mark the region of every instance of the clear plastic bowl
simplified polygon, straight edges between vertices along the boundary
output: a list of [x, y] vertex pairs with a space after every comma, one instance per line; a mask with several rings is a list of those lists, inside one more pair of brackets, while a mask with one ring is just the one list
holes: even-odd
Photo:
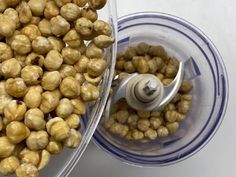
[[185, 121], [181, 123], [179, 130], [174, 134], [166, 138], [160, 139], [146, 143], [131, 142], [117, 136], [113, 135], [108, 132], [100, 125], [94, 136], [94, 140], [99, 147], [118, 159], [129, 164], [141, 166], [162, 166], [176, 163], [189, 157], [201, 149], [213, 136], [220, 125], [227, 107], [228, 97], [228, 82], [226, 70], [221, 57], [216, 48], [208, 38], [196, 27], [180, 18], [162, 13], [143, 12], [130, 15], [123, 17], [118, 20], [118, 51], [123, 51], [129, 46], [135, 45], [140, 42], [146, 42], [152, 44], [156, 44], [164, 46], [170, 55], [176, 57], [180, 60], [186, 60], [192, 57], [192, 66], [186, 74], [188, 78], [193, 82], [194, 88], [192, 93], [193, 97], [192, 105]]

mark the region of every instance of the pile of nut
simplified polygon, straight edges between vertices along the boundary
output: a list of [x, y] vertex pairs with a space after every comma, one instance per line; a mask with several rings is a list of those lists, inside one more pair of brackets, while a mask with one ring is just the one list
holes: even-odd
[[104, 50], [114, 42], [111, 25], [100, 19], [99, 20], [97, 11], [103, 8], [107, 1], [105, 0], [0, 0], [0, 117], [0, 174], [7, 175], [15, 173], [17, 177], [37, 177], [40, 171], [48, 164], [51, 155], [60, 153], [64, 147], [75, 148], [79, 146], [81, 140], [80, 127], [80, 118], [86, 111], [86, 103], [96, 101], [100, 94], [99, 84], [108, 65], [104, 57]]
[[[137, 111], [128, 106], [125, 100], [120, 100], [112, 109], [111, 115], [108, 123], [103, 122], [106, 129], [113, 133], [132, 141], [135, 140], [145, 142], [159, 138], [167, 137], [169, 134], [177, 131], [179, 127], [179, 123], [186, 119], [186, 113], [189, 111], [192, 99], [191, 91], [193, 87], [192, 82], [185, 80], [183, 80], [179, 91], [172, 101], [162, 110], [158, 112], [147, 112]], [[116, 75], [119, 75], [119, 81], [121, 81], [129, 74], [136, 72], [142, 74], [152, 74], [159, 78], [164, 85], [169, 85], [175, 77], [178, 71], [179, 61], [173, 57], [170, 57], [162, 46], [153, 46], [145, 43], [141, 43], [134, 47], [130, 47], [122, 54], [118, 54], [116, 66]]]

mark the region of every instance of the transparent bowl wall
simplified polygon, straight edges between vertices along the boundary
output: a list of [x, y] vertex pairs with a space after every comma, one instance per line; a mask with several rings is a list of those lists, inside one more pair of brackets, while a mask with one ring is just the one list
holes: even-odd
[[[115, 61], [116, 55], [116, 42], [112, 46], [105, 51], [106, 53], [104, 58], [108, 61], [109, 66], [104, 75], [103, 80], [101, 84], [101, 93], [99, 98], [94, 106], [90, 106], [87, 110], [90, 110], [86, 114], [89, 121], [86, 128], [82, 124], [81, 128], [83, 136], [81, 143], [79, 147], [75, 149], [69, 149], [65, 148], [62, 153], [58, 155], [52, 156], [49, 165], [45, 169], [40, 172], [40, 176], [45, 177], [67, 177], [73, 169], [79, 160], [82, 154], [86, 148], [98, 124], [106, 102], [109, 92], [113, 74], [114, 70]], [[111, 24], [113, 28], [113, 36], [116, 36], [117, 32], [116, 3], [112, 0], [108, 0], [107, 5], [103, 9], [98, 11], [99, 15], [99, 19], [105, 20]]]
[[95, 143], [108, 153], [126, 163], [144, 166], [161, 166], [171, 164], [185, 159], [200, 150], [212, 137], [218, 128], [222, 120], [226, 109], [228, 98], [228, 83], [226, 71], [222, 59], [217, 50], [210, 40], [198, 29], [189, 23], [179, 18], [165, 14], [148, 12], [129, 15], [119, 19], [118, 24], [118, 51], [122, 52], [129, 46], [135, 45], [140, 42], [145, 42], [156, 45], [164, 45], [170, 56], [174, 56], [181, 60], [185, 60], [192, 58], [192, 65], [186, 71], [186, 77], [192, 81], [194, 88], [192, 92], [193, 98], [191, 108], [187, 115], [187, 119], [181, 123], [178, 131], [167, 138], [160, 139], [146, 143], [131, 142], [109, 133], [100, 125], [94, 136]]

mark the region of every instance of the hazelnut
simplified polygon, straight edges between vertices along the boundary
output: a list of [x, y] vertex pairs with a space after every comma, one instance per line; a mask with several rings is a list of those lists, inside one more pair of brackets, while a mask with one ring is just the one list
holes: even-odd
[[106, 5], [107, 1], [108, 0], [88, 0], [89, 6], [93, 8], [93, 9], [97, 9], [97, 10], [101, 9]]
[[107, 66], [107, 62], [104, 60], [100, 58], [96, 58], [98, 59], [92, 59], [89, 61], [87, 70], [88, 74], [94, 77], [96, 77], [100, 75], [102, 75], [105, 70]]
[[27, 85], [32, 85], [40, 83], [41, 78], [43, 74], [43, 71], [41, 67], [34, 65], [27, 65], [29, 66], [25, 66], [21, 71], [21, 77]]
[[53, 50], [58, 50], [56, 51], [61, 52], [64, 47], [65, 47], [65, 43], [59, 38], [53, 36], [49, 36], [51, 37], [48, 37], [48, 39], [52, 45], [53, 46]]
[[24, 55], [30, 52], [31, 50], [31, 42], [29, 38], [25, 35], [21, 34], [17, 35], [16, 34], [13, 38], [12, 42], [11, 43], [11, 48], [17, 53], [21, 55]]
[[49, 90], [51, 91], [55, 89], [60, 85], [61, 81], [61, 77], [59, 72], [57, 71], [53, 71], [49, 72], [45, 72], [42, 78], [42, 82], [41, 83], [44, 90]]
[[72, 99], [71, 101], [73, 106], [74, 106], [73, 114], [74, 113], [75, 114], [84, 115], [86, 111], [86, 107], [84, 102], [79, 99]]
[[61, 66], [63, 62], [63, 58], [61, 54], [56, 50], [51, 50], [47, 55], [44, 62], [44, 65], [47, 69], [48, 70], [50, 71], [59, 69]]
[[81, 88], [81, 96], [83, 100], [83, 101], [87, 102], [95, 100], [99, 97], [99, 92], [98, 88], [93, 85], [89, 83], [85, 84], [87, 85], [82, 85]]
[[74, 3], [80, 7], [83, 7], [87, 4], [88, 0], [72, 0], [73, 2]]
[[20, 152], [19, 157], [23, 163], [27, 163], [32, 164], [36, 166], [37, 166], [40, 160], [39, 152], [30, 150], [27, 148], [25, 148]]
[[46, 4], [46, 6], [44, 10], [44, 14], [45, 18], [50, 19], [53, 17], [57, 16], [58, 14], [59, 16], [60, 11], [58, 6], [56, 5], [55, 1], [48, 1]]
[[12, 19], [15, 23], [16, 24], [16, 28], [19, 28], [21, 25], [20, 20], [18, 14], [18, 13], [15, 9], [11, 8], [7, 8], [4, 12], [3, 14], [7, 16]]
[[23, 79], [21, 78], [11, 78], [7, 80], [6, 83], [6, 90], [8, 94], [14, 97], [18, 98], [22, 97], [26, 94], [27, 90], [27, 87]]
[[32, 108], [34, 109], [30, 109], [26, 112], [24, 122], [27, 127], [33, 130], [43, 130], [45, 129], [46, 121], [44, 119], [44, 115], [42, 111], [41, 110], [37, 108]]
[[90, 36], [93, 32], [93, 24], [89, 19], [82, 17], [78, 19], [77, 20], [75, 26], [76, 31], [83, 36]]
[[39, 175], [38, 169], [33, 165], [32, 164], [24, 163], [20, 165], [16, 170], [16, 176], [19, 177], [38, 177]]
[[0, 74], [6, 78], [13, 78], [19, 76], [19, 75], [21, 71], [21, 66], [19, 62], [19, 61], [14, 58], [7, 60], [2, 62], [0, 66]]
[[29, 149], [32, 150], [41, 150], [45, 148], [48, 144], [49, 140], [48, 139], [48, 134], [47, 132], [42, 130], [43, 131], [31, 132], [29, 136], [26, 140], [26, 143]]
[[30, 53], [26, 58], [25, 61], [25, 65], [36, 65], [42, 67], [44, 63], [44, 56], [34, 53]]
[[0, 148], [1, 146], [0, 151], [0, 158], [4, 158], [8, 157], [13, 153], [15, 146], [6, 136], [1, 136], [0, 139]]
[[94, 29], [95, 32], [100, 35], [104, 35], [111, 36], [112, 32], [112, 29], [110, 25], [106, 22], [102, 20], [96, 20], [93, 25]]
[[64, 35], [63, 41], [69, 45], [70, 47], [75, 48], [79, 47], [81, 45], [82, 41], [80, 34], [78, 33], [77, 32], [75, 29], [70, 30], [65, 36]]
[[47, 0], [39, 0], [41, 1], [37, 0], [29, 0], [28, 4], [32, 12], [35, 16], [42, 16], [44, 13], [44, 8], [45, 10]]
[[23, 119], [26, 111], [26, 106], [24, 102], [15, 100], [10, 101], [5, 107], [4, 110], [4, 115], [8, 122], [17, 121], [19, 121]]
[[24, 99], [24, 102], [28, 108], [36, 108], [40, 106], [42, 98], [41, 94], [43, 91], [41, 86], [33, 86], [31, 87], [30, 87], [25, 95], [23, 101]]
[[69, 3], [65, 4], [65, 5], [61, 7], [60, 12], [61, 16], [63, 17], [68, 21], [75, 21], [81, 14], [80, 8], [75, 4], [73, 3]]
[[2, 62], [9, 59], [13, 57], [13, 54], [12, 50], [9, 45], [6, 44], [2, 42], [0, 42], [0, 62]]
[[16, 29], [16, 23], [7, 15], [0, 14], [0, 24], [1, 22], [0, 31], [0, 35], [4, 36], [5, 37], [11, 37], [14, 33]]
[[58, 106], [60, 97], [59, 97], [57, 92], [60, 92], [57, 90], [53, 90], [55, 91], [47, 91], [42, 94], [42, 99], [41, 103], [40, 108], [45, 114], [48, 113], [52, 111]]
[[57, 36], [61, 36], [66, 34], [70, 29], [70, 25], [64, 18], [59, 15], [58, 15], [55, 17], [51, 18], [50, 22], [51, 24], [52, 33]]
[[73, 0], [54, 0], [58, 7], [61, 7], [66, 4], [71, 2]]
[[60, 70], [59, 70], [61, 78], [69, 77], [70, 76], [75, 77], [76, 73], [76, 70], [73, 66], [65, 64], [62, 64]]
[[90, 43], [87, 47], [86, 52], [86, 56], [89, 58], [102, 58], [103, 56], [103, 49], [97, 47], [94, 43]]
[[26, 1], [20, 1], [22, 2], [18, 5], [20, 6], [17, 6], [16, 10], [18, 11], [19, 17], [21, 23], [25, 24], [30, 22], [32, 18], [32, 13], [30, 7]]
[[79, 83], [75, 78], [71, 77], [67, 77], [63, 79], [60, 85], [60, 90], [63, 96], [64, 95], [66, 97], [70, 98], [74, 98], [79, 96], [80, 94], [80, 85]]
[[19, 165], [20, 165], [20, 162], [18, 158], [14, 156], [10, 156], [10, 157], [3, 159], [0, 163], [0, 173], [4, 175], [10, 175], [14, 173]]
[[52, 154], [58, 154], [62, 151], [63, 147], [61, 143], [61, 142], [56, 141], [52, 139], [51, 139], [48, 144], [46, 148], [46, 150]]
[[101, 48], [105, 48], [109, 47], [113, 42], [114, 44], [115, 39], [116, 38], [104, 35], [100, 35], [96, 37], [93, 39], [94, 44], [98, 47]]
[[41, 36], [37, 37], [34, 41], [33, 39], [32, 45], [34, 52], [39, 53], [37, 54], [41, 54], [43, 55], [49, 52], [52, 48], [52, 46], [50, 42], [47, 38]]
[[35, 40], [37, 37], [41, 36], [41, 33], [38, 27], [38, 26], [31, 24], [30, 24], [26, 26], [21, 30], [21, 33], [27, 36], [30, 40], [31, 41]]
[[90, 7], [85, 7], [83, 8], [81, 13], [82, 17], [84, 17], [88, 19], [93, 22], [94, 22], [98, 19], [98, 15], [96, 10]]
[[69, 137], [64, 140], [64, 144], [65, 146], [70, 148], [74, 148], [78, 147], [81, 141], [82, 137], [82, 136], [80, 132], [75, 130], [76, 129], [70, 129]]
[[58, 117], [65, 118], [72, 114], [73, 110], [73, 106], [70, 100], [66, 98], [62, 98], [64, 99], [61, 99], [56, 109], [56, 113]]
[[52, 34], [51, 24], [49, 20], [45, 19], [43, 19], [39, 22], [38, 27], [42, 35], [48, 37], [46, 36], [51, 36]]
[[72, 115], [68, 116], [65, 120], [68, 125], [71, 129], [77, 129], [79, 127], [80, 123], [80, 116], [76, 114], [70, 114]]
[[69, 64], [73, 64], [77, 62], [80, 58], [81, 55], [79, 51], [75, 49], [68, 47], [62, 49], [62, 54], [64, 61], [64, 63]]

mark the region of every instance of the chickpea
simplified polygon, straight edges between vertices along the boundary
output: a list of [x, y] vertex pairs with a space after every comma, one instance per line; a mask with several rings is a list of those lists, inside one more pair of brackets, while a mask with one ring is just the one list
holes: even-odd
[[98, 88], [93, 85], [89, 83], [85, 84], [87, 85], [82, 85], [81, 88], [81, 96], [83, 100], [83, 101], [87, 102], [95, 100], [99, 97], [99, 92]]
[[145, 130], [144, 136], [145, 134], [145, 137], [151, 140], [155, 140], [157, 137], [157, 131], [154, 130], [150, 128], [146, 131]]
[[157, 129], [157, 133], [158, 137], [162, 137], [160, 138], [164, 137], [167, 137], [169, 134], [169, 132], [167, 128], [163, 126], [161, 126]]
[[48, 37], [48, 39], [52, 45], [53, 46], [53, 50], [58, 50], [56, 51], [61, 52], [64, 47], [65, 47], [65, 43], [59, 38], [53, 36], [49, 36], [51, 37]]
[[80, 6], [75, 5], [77, 4], [72, 3], [69, 3], [65, 4], [65, 5], [61, 7], [60, 12], [61, 16], [65, 18], [68, 21], [75, 21], [80, 15], [81, 17], [81, 11], [79, 7]]
[[41, 170], [46, 167], [50, 160], [51, 156], [51, 154], [46, 150], [42, 150], [41, 155], [41, 159], [38, 165], [38, 170]]
[[38, 25], [41, 20], [41, 19], [42, 18], [38, 17], [33, 16], [29, 24], [35, 25], [39, 26]]
[[31, 41], [35, 40], [37, 37], [41, 36], [41, 33], [38, 27], [38, 26], [31, 24], [30, 24], [26, 26], [21, 30], [21, 33], [27, 36], [30, 40]]
[[75, 29], [72, 29], [64, 36], [63, 41], [69, 45], [69, 47], [76, 48], [78, 47], [82, 44], [82, 40], [80, 34], [78, 33], [77, 32]]
[[7, 8], [8, 6], [7, 2], [4, 0], [0, 0], [0, 13], [4, 12]]
[[162, 124], [161, 118], [160, 120], [158, 117], [152, 117], [151, 116], [150, 121], [151, 128], [155, 129], [155, 130], [159, 128]]
[[106, 4], [107, 0], [88, 0], [89, 6], [93, 8], [93, 9], [97, 9], [98, 10], [103, 8]]
[[[48, 37], [46, 36], [51, 36], [52, 34], [52, 30], [50, 21], [46, 19], [43, 19], [39, 22], [38, 27], [42, 35]], [[52, 2], [51, 0], [50, 2]]]
[[69, 64], [73, 64], [75, 63], [79, 60], [81, 55], [79, 51], [75, 49], [69, 47], [65, 47], [67, 48], [62, 49], [62, 54], [64, 61], [64, 63]]
[[21, 71], [21, 66], [19, 62], [14, 58], [7, 60], [2, 62], [0, 66], [0, 74], [6, 78], [13, 78], [18, 77]]
[[170, 133], [173, 133], [177, 131], [179, 127], [179, 123], [178, 122], [174, 122], [172, 123], [167, 123], [166, 126], [167, 130], [168, 129]]
[[165, 60], [169, 58], [168, 57], [167, 53], [163, 47], [161, 46], [150, 46], [148, 52], [148, 53], [150, 56], [159, 57]]
[[4, 15], [8, 16], [10, 18], [15, 22], [16, 26], [16, 28], [19, 28], [21, 26], [19, 18], [18, 13], [15, 9], [11, 8], [7, 8], [4, 12]]
[[193, 86], [191, 82], [186, 80], [184, 80], [184, 82], [183, 80], [180, 88], [180, 92], [184, 93], [188, 93], [192, 90]]
[[90, 76], [96, 77], [100, 75], [102, 75], [105, 70], [107, 66], [107, 62], [104, 60], [100, 58], [95, 58], [97, 59], [91, 59], [88, 64], [87, 71]]
[[16, 10], [18, 11], [19, 17], [21, 23], [25, 24], [30, 22], [32, 18], [32, 14], [29, 4], [25, 1], [20, 1], [22, 2], [18, 5], [20, 6], [17, 6]]
[[139, 117], [135, 114], [130, 114], [128, 118], [127, 123], [129, 124], [129, 128], [132, 129], [137, 127], [137, 123], [139, 119]]
[[61, 7], [66, 4], [71, 2], [71, 0], [54, 0], [59, 8], [60, 7]]
[[61, 99], [56, 109], [56, 112], [57, 116], [62, 117], [60, 118], [65, 118], [72, 114], [73, 110], [73, 106], [70, 100], [66, 98], [62, 98], [64, 99]]
[[58, 106], [60, 97], [59, 97], [57, 92], [60, 92], [57, 90], [53, 90], [55, 91], [47, 91], [42, 94], [42, 99], [41, 103], [40, 108], [45, 114], [48, 113], [52, 111]]
[[60, 11], [59, 7], [56, 5], [55, 1], [47, 1], [44, 11], [44, 14], [45, 18], [50, 19], [53, 17], [57, 17], [55, 16], [59, 15]]
[[28, 4], [32, 12], [35, 16], [42, 16], [44, 13], [44, 8], [45, 10], [47, 0], [29, 0]]
[[92, 35], [93, 31], [93, 21], [92, 23], [89, 19], [82, 17], [78, 19], [77, 20], [75, 26], [76, 31], [83, 36], [88, 36]]
[[14, 156], [10, 156], [10, 157], [3, 159], [0, 163], [0, 173], [4, 175], [10, 175], [14, 173], [17, 168], [20, 164], [20, 162], [18, 158]]
[[46, 148], [46, 145], [47, 147], [49, 141], [48, 137], [48, 133], [47, 132], [42, 130], [43, 131], [31, 132], [29, 136], [26, 140], [27, 147], [31, 150], [41, 150], [45, 148]]
[[80, 7], [83, 7], [87, 4], [88, 0], [73, 0], [73, 4], [74, 3]]
[[12, 143], [17, 144], [21, 142], [29, 136], [30, 132], [30, 131], [22, 122], [15, 121], [11, 122], [11, 123], [7, 125], [6, 130], [6, 134], [8, 138], [9, 138]]
[[57, 36], [61, 36], [66, 34], [70, 29], [70, 25], [64, 18], [59, 15], [58, 15], [55, 17], [51, 18], [50, 22], [51, 24], [52, 33]]
[[31, 53], [26, 57], [25, 61], [25, 65], [36, 65], [42, 67], [44, 64], [44, 57], [41, 55], [35, 53]]
[[20, 101], [13, 100], [11, 101], [5, 106], [4, 111], [5, 118], [6, 118], [8, 122], [17, 121], [19, 121], [23, 119], [26, 111], [26, 107], [24, 102]]
[[80, 116], [76, 114], [70, 114], [72, 115], [68, 116], [65, 120], [68, 125], [71, 129], [77, 129], [79, 127], [80, 123]]
[[178, 112], [183, 113], [183, 114], [188, 112], [190, 108], [190, 102], [188, 101], [182, 100], [184, 101], [180, 101], [177, 105]]
[[73, 113], [76, 114], [80, 115], [84, 115], [86, 111], [86, 108], [84, 102], [79, 99], [72, 99], [71, 101], [74, 108]]
[[144, 133], [136, 129], [135, 128], [132, 132], [132, 138], [135, 140], [142, 140], [144, 137]]
[[17, 35], [16, 34], [13, 38], [11, 45], [11, 48], [17, 53], [21, 55], [24, 55], [30, 52], [31, 50], [31, 42], [29, 38], [25, 35], [21, 34]]
[[38, 169], [33, 165], [32, 164], [24, 163], [20, 165], [16, 170], [16, 176], [19, 177], [38, 177], [39, 175]]
[[150, 124], [149, 120], [145, 119], [140, 119], [137, 124], [137, 128], [142, 131], [144, 132], [148, 130], [150, 126]]
[[27, 149], [29, 148], [25, 148], [20, 152], [19, 157], [23, 163], [27, 163], [32, 164], [36, 166], [37, 166], [40, 160], [39, 152], [38, 151], [34, 151]]
[[81, 86], [85, 81], [85, 77], [80, 73], [76, 73], [75, 78], [79, 83]]
[[100, 35], [96, 37], [93, 39], [94, 44], [98, 47], [101, 48], [105, 48], [109, 47], [113, 42], [114, 44], [115, 39], [116, 38], [104, 35]]
[[115, 123], [111, 125], [110, 130], [111, 132], [119, 135], [123, 137], [125, 137], [128, 133], [129, 129], [128, 126], [118, 123], [115, 122]]
[[16, 29], [16, 23], [7, 15], [0, 14], [0, 24], [1, 22], [0, 31], [0, 35], [4, 36], [5, 37], [11, 37], [14, 33]]
[[25, 66], [22, 70], [21, 73], [21, 77], [27, 85], [30, 85], [39, 84], [42, 76], [43, 75], [43, 71], [41, 67], [34, 65], [27, 65], [29, 66]]
[[81, 13], [82, 17], [84, 17], [88, 19], [93, 22], [94, 22], [98, 19], [98, 15], [96, 10], [90, 7], [85, 7], [83, 8]]
[[9, 59], [13, 57], [13, 54], [12, 50], [9, 45], [6, 44], [2, 42], [0, 42], [0, 62], [2, 62]]
[[65, 138], [64, 144], [65, 146], [70, 148], [74, 148], [78, 147], [81, 141], [82, 137], [81, 133], [80, 132], [75, 130], [76, 129], [70, 129], [69, 137], [66, 139]]
[[47, 38], [41, 36], [37, 37], [34, 41], [33, 39], [32, 45], [34, 52], [39, 53], [37, 54], [41, 54], [43, 55], [49, 52], [52, 48], [52, 46], [50, 42]]
[[143, 58], [140, 58], [137, 68], [137, 71], [142, 74], [148, 73], [149, 71], [149, 66], [147, 61], [142, 57]]
[[47, 55], [44, 61], [44, 65], [47, 69], [48, 70], [50, 71], [59, 69], [61, 66], [63, 62], [63, 58], [61, 54], [56, 50], [51, 50]]
[[89, 62], [89, 58], [85, 57], [87, 56], [82, 55], [77, 63], [75, 63], [74, 68], [75, 68], [77, 72], [82, 73], [88, 72], [87, 71], [87, 67]]
[[1, 136], [0, 139], [0, 148], [1, 146], [0, 151], [0, 158], [4, 158], [8, 157], [13, 153], [15, 146], [8, 138], [9, 137], [3, 136]]
[[166, 86], [172, 83], [173, 81], [173, 79], [163, 79], [162, 82], [164, 86]]
[[61, 77], [59, 72], [57, 71], [51, 71], [49, 72], [45, 72], [42, 78], [42, 80], [41, 84], [44, 90], [48, 90], [50, 91], [54, 90], [60, 85], [61, 81]]
[[28, 108], [35, 108], [39, 107], [41, 103], [42, 97], [41, 95], [43, 91], [41, 86], [31, 86], [28, 90], [23, 99], [24, 101], [24, 102]]
[[6, 83], [6, 90], [8, 94], [14, 97], [19, 98], [24, 96], [25, 95], [27, 90], [27, 86], [25, 84], [24, 80], [21, 78], [11, 78], [7, 80]]
[[59, 71], [61, 78], [69, 77], [70, 76], [75, 77], [76, 73], [76, 71], [74, 67], [70, 65], [64, 64], [63, 63]]
[[[125, 52], [124, 57], [128, 59], [138, 58], [140, 59], [143, 58], [135, 55], [137, 55], [136, 50], [134, 47], [128, 47], [128, 48]], [[135, 62], [134, 65], [136, 66], [138, 65], [135, 65]]]
[[24, 122], [27, 127], [33, 130], [38, 130], [36, 131], [43, 130], [45, 129], [46, 121], [44, 120], [44, 116], [43, 112], [40, 109], [36, 108], [32, 108], [34, 109], [30, 109], [26, 112]]
[[52, 139], [53, 140], [50, 140], [46, 148], [47, 151], [52, 154], [58, 154], [62, 151], [63, 147], [61, 143]]

